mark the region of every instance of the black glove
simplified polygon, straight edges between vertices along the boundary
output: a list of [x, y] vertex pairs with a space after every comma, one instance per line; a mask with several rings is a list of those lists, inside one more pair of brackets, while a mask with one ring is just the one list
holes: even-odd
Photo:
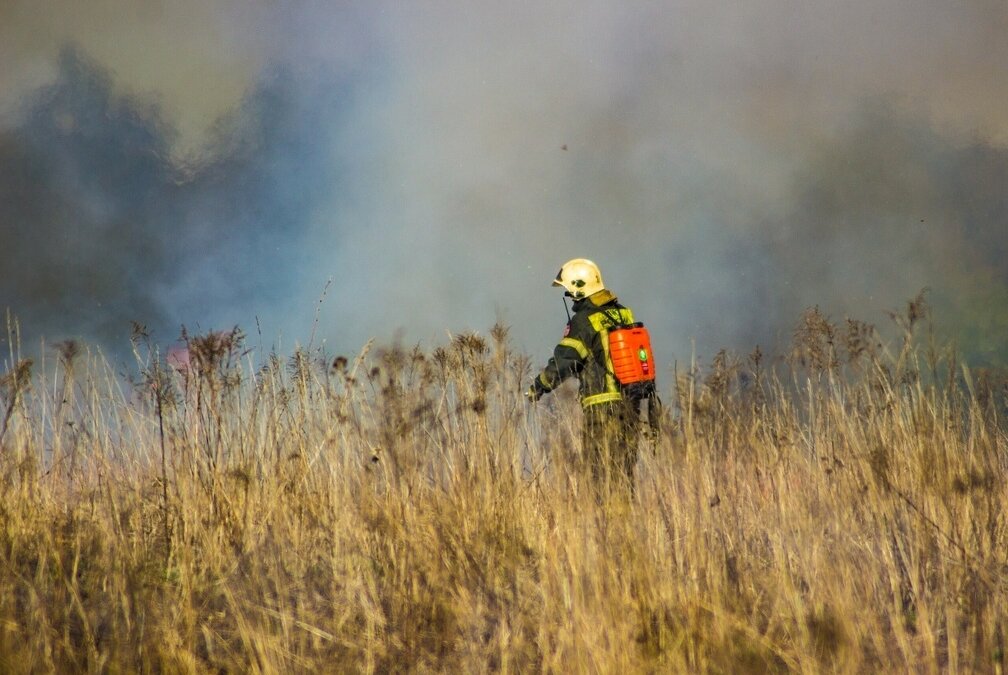
[[531, 402], [534, 403], [540, 399], [547, 391], [543, 386], [538, 377], [536, 378], [525, 393], [526, 398]]

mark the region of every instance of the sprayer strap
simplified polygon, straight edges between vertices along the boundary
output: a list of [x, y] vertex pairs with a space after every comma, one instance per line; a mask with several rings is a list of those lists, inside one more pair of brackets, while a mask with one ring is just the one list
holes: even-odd
[[604, 310], [594, 313], [589, 316], [589, 320], [596, 332], [600, 332], [617, 327], [629, 326], [634, 323], [633, 311], [628, 308], [615, 309]]
[[[615, 375], [610, 352], [609, 337], [609, 330], [621, 325], [628, 326], [634, 322], [633, 311], [629, 308], [623, 307], [616, 309], [603, 310], [590, 315], [589, 320], [592, 326], [599, 335], [604, 355], [605, 381], [606, 393], [598, 396], [616, 396], [612, 400], [618, 400], [622, 397], [620, 393], [620, 384]], [[583, 406], [591, 405], [582, 401]], [[611, 313], [615, 312], [616, 321]]]

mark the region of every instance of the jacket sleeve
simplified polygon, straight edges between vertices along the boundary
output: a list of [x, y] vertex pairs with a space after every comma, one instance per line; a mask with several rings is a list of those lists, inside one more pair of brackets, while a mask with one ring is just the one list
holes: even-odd
[[538, 394], [550, 392], [568, 378], [578, 373], [584, 367], [589, 355], [588, 349], [582, 340], [568, 335], [562, 339], [554, 349], [554, 354], [535, 380], [533, 384]]

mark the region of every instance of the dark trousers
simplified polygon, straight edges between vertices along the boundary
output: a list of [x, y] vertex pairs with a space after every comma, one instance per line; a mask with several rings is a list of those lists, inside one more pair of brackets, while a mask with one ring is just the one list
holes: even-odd
[[589, 466], [596, 488], [604, 495], [617, 491], [632, 493], [634, 489], [634, 474], [638, 456], [636, 422], [629, 404], [622, 401], [591, 406], [584, 410], [582, 438], [585, 459]]

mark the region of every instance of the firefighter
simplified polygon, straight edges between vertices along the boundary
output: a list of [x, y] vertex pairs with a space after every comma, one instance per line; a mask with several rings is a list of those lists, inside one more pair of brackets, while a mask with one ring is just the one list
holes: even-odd
[[582, 437], [585, 459], [589, 463], [596, 486], [607, 492], [612, 487], [633, 490], [635, 468], [637, 461], [637, 412], [623, 393], [614, 373], [609, 351], [608, 331], [614, 327], [632, 324], [634, 320], [632, 310], [618, 303], [616, 296], [605, 287], [598, 266], [590, 260], [579, 258], [564, 263], [552, 284], [566, 289], [564, 295], [573, 299], [573, 311], [553, 355], [525, 394], [533, 403], [552, 391], [568, 378], [575, 375], [580, 379], [579, 395], [584, 415]]

